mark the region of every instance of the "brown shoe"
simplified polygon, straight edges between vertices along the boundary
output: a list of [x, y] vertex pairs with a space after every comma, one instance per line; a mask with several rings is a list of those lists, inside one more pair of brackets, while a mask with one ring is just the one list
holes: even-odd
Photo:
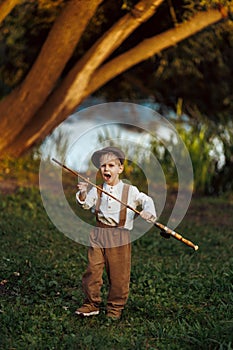
[[84, 303], [82, 306], [75, 311], [75, 314], [83, 316], [89, 316], [98, 315], [99, 313], [99, 307], [96, 307], [95, 305], [88, 303]]
[[120, 310], [116, 310], [111, 309], [109, 310], [108, 310], [106, 315], [109, 319], [110, 318], [114, 320], [117, 320], [121, 318], [121, 315], [122, 311]]

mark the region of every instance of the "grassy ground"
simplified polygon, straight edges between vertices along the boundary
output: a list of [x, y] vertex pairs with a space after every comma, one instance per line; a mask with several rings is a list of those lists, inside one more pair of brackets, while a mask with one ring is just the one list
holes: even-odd
[[233, 349], [233, 300], [232, 287], [233, 273], [232, 266], [233, 258], [232, 251], [233, 201], [228, 198], [194, 198], [186, 216], [179, 228], [183, 234], [201, 247], [197, 253], [172, 238], [168, 240], [161, 238], [157, 229], [151, 230], [140, 239], [133, 243], [131, 284], [130, 296], [122, 320], [110, 323], [105, 317], [104, 310], [107, 288], [103, 288], [103, 301], [101, 315], [89, 319], [78, 318], [73, 313], [82, 301], [81, 278], [86, 266], [86, 248], [75, 243], [56, 230], [48, 218], [42, 204], [38, 188], [19, 188], [16, 193], [1, 196], [0, 207], [0, 242], [1, 246], [0, 281], [0, 294], [1, 298], [0, 311], [0, 349], [65, 349], [70, 350], [75, 349], [173, 349]]

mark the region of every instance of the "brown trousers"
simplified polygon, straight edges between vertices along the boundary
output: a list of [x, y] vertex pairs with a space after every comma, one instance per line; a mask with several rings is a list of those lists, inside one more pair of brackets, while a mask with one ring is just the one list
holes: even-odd
[[94, 229], [91, 235], [91, 245], [88, 250], [88, 266], [86, 271], [83, 276], [82, 283], [84, 291], [89, 302], [98, 305], [101, 301], [101, 289], [103, 282], [102, 276], [104, 268], [106, 269], [109, 283], [109, 291], [107, 299], [107, 311], [111, 310], [116, 312], [123, 309], [129, 294], [130, 273], [131, 263], [131, 251], [130, 234], [128, 230], [117, 228], [103, 228], [99, 227]]

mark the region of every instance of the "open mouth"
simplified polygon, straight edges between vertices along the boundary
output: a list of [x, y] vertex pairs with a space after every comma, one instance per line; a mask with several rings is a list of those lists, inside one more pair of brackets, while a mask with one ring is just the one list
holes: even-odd
[[111, 177], [111, 175], [107, 173], [104, 174], [104, 179], [107, 180], [109, 180]]

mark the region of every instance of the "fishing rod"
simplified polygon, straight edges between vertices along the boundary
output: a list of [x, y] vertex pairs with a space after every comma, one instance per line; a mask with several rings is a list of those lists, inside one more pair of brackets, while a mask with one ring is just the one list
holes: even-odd
[[[126, 203], [122, 202], [122, 201], [103, 189], [103, 188], [97, 185], [92, 182], [87, 178], [83, 176], [78, 172], [71, 169], [57, 160], [53, 158], [52, 157], [52, 161], [53, 161], [60, 166], [74, 175], [81, 178], [83, 180], [97, 189], [123, 205], [137, 214], [140, 215], [140, 211], [137, 210]], [[171, 236], [176, 239], [188, 246], [192, 248], [196, 251], [197, 251], [199, 247], [187, 239], [185, 238], [180, 234], [169, 228], [156, 220], [156, 218], [152, 216], [148, 221], [149, 221], [154, 224], [154, 225], [165, 233], [165, 237], [167, 236]]]

